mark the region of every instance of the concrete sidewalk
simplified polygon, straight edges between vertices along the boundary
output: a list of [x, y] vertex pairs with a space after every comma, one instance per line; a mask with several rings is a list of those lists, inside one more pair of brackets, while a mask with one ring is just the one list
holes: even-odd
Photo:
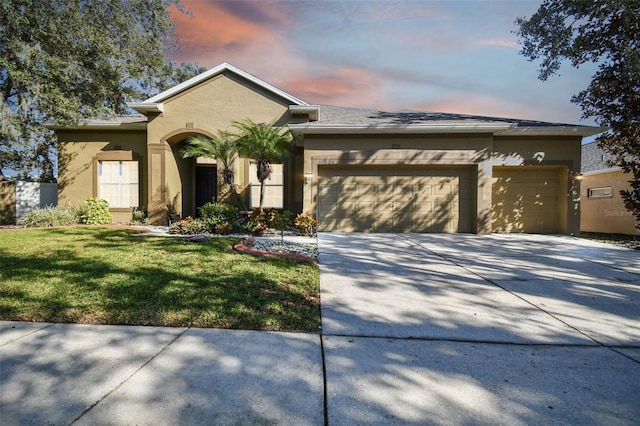
[[320, 425], [324, 423], [322, 361], [319, 335], [230, 330], [142, 327], [0, 322], [0, 425], [76, 424], [81, 425], [181, 425], [204, 424], [208, 425], [259, 424]]
[[338, 234], [319, 235], [323, 335], [230, 330], [0, 322], [0, 424], [216, 424], [366, 425], [371, 424], [566, 424], [637, 425], [640, 414], [640, 252], [562, 236], [500, 235]]

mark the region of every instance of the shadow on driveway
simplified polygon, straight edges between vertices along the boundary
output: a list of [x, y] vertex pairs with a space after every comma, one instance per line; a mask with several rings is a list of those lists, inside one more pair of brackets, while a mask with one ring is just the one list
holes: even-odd
[[640, 415], [636, 397], [640, 391], [640, 279], [637, 251], [559, 236], [526, 235], [370, 234], [331, 234], [320, 234], [321, 292], [329, 419], [330, 424], [420, 423], [432, 424], [635, 424]]

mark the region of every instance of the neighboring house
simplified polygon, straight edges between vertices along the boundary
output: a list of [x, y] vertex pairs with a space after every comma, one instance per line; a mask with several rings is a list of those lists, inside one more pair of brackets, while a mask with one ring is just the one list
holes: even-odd
[[[600, 128], [533, 121], [438, 113], [378, 111], [309, 104], [233, 66], [225, 63], [143, 102], [131, 104], [141, 115], [87, 121], [74, 128], [55, 127], [60, 144], [59, 170], [60, 204], [78, 205], [87, 197], [98, 196], [109, 200], [115, 221], [129, 221], [133, 207], [147, 207], [151, 223], [166, 224], [170, 211], [181, 216], [197, 215], [197, 207], [212, 199], [233, 203], [218, 177], [216, 185], [210, 185], [218, 173], [215, 162], [192, 158], [182, 159], [179, 153], [188, 137], [198, 134], [213, 136], [217, 131], [231, 129], [233, 121], [275, 122], [290, 129], [294, 140], [285, 164], [275, 166], [275, 175], [268, 184], [267, 207], [285, 208], [296, 213], [308, 210], [318, 217], [321, 231], [476, 232], [579, 233], [579, 184], [573, 178], [580, 170], [581, 138], [600, 132]], [[234, 166], [239, 192], [250, 207], [255, 206], [257, 183], [249, 159], [239, 159]]]
[[623, 173], [619, 167], [613, 167], [608, 163], [614, 158], [597, 147], [597, 142], [592, 142], [582, 146], [582, 169], [583, 179], [581, 183], [581, 232], [611, 233], [633, 235], [640, 235], [639, 231], [634, 228], [637, 223], [636, 218], [625, 207], [620, 191], [631, 189], [629, 182], [633, 176]]

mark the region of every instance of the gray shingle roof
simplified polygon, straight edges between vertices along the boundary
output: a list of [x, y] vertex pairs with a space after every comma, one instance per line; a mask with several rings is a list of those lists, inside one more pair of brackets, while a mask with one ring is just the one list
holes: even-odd
[[480, 116], [461, 114], [434, 112], [407, 111], [389, 112], [365, 109], [351, 108], [329, 105], [320, 105], [318, 124], [335, 125], [359, 125], [363, 126], [390, 125], [413, 125], [443, 123], [498, 123], [511, 124], [517, 127], [574, 127], [574, 124], [556, 123], [508, 118]]
[[610, 169], [612, 166], [608, 164], [608, 161], [613, 160], [614, 157], [606, 153], [597, 146], [597, 142], [592, 142], [587, 144], [582, 145], [582, 162], [581, 173], [587, 173], [602, 170]]
[[123, 124], [142, 123], [146, 123], [148, 120], [147, 116], [140, 114], [133, 114], [131, 115], [127, 115], [115, 116], [103, 118], [91, 118], [81, 121], [80, 125], [81, 124], [87, 125], [92, 124], [96, 125], [103, 124]]

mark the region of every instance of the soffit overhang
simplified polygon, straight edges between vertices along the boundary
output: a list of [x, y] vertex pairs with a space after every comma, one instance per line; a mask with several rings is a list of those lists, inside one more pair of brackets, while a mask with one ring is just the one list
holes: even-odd
[[131, 121], [97, 120], [86, 120], [79, 123], [71, 125], [47, 124], [44, 126], [47, 128], [55, 131], [68, 130], [99, 130], [122, 131], [146, 131], [148, 122], [144, 121]]
[[604, 132], [607, 128], [587, 126], [540, 126], [522, 127], [514, 123], [493, 122], [477, 123], [459, 122], [400, 125], [345, 125], [325, 124], [315, 123], [290, 124], [289, 127], [298, 145], [303, 147], [304, 135], [332, 135], [343, 134], [347, 135], [396, 134], [491, 134], [495, 136], [544, 136], [549, 137], [554, 136], [563, 137], [567, 136], [584, 137], [591, 136]]
[[136, 102], [126, 103], [129, 107], [141, 113], [146, 115], [152, 113], [160, 113], [164, 112], [164, 104], [160, 102], [158, 103], [148, 102]]

